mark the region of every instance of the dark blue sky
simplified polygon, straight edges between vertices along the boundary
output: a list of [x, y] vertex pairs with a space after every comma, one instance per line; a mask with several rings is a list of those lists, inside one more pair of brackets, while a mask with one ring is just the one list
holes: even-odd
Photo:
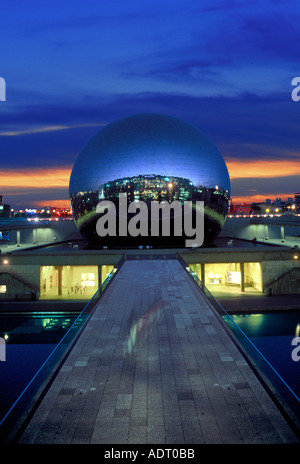
[[[1, 4], [1, 41], [0, 74], [6, 81], [6, 102], [0, 102], [0, 153], [1, 159], [0, 180], [6, 201], [15, 207], [40, 200], [47, 203], [68, 198], [68, 178], [74, 160], [89, 138], [102, 126], [118, 118], [141, 112], [160, 112], [178, 117], [197, 126], [215, 143], [227, 162], [232, 181], [233, 198], [288, 196], [300, 189], [300, 102], [291, 100], [292, 78], [300, 75], [300, 5], [298, 1], [264, 0], [255, 1], [145, 0], [58, 1], [10, 0]], [[57, 171], [63, 175], [58, 183]], [[43, 172], [49, 181], [43, 181]]]

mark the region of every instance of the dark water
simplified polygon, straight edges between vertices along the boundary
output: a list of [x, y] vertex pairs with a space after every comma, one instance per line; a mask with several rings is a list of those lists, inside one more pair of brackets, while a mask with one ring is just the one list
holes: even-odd
[[5, 339], [5, 361], [0, 361], [0, 422], [3, 417], [11, 407], [27, 385], [40, 368], [69, 329], [77, 317], [77, 314], [61, 313], [58, 314], [52, 313], [40, 314], [0, 315], [0, 337]]
[[300, 337], [300, 311], [288, 312], [276, 312], [260, 314], [231, 315], [232, 319], [257, 348], [297, 396], [300, 397], [300, 350], [298, 349], [299, 362], [292, 359], [292, 352], [297, 347], [292, 345], [292, 340], [296, 337]]

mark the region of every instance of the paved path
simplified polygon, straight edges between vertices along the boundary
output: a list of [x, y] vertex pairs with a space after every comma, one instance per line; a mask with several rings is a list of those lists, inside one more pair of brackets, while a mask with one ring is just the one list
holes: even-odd
[[96, 309], [21, 438], [20, 443], [80, 443], [131, 444], [252, 443], [288, 443], [297, 441], [292, 432], [270, 398], [222, 327], [205, 300], [176, 260], [126, 261], [99, 302]]

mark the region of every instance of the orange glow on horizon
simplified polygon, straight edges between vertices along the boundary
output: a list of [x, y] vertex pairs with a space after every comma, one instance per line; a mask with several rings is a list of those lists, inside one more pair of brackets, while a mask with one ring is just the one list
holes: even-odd
[[53, 200], [49, 199], [50, 200], [35, 201], [31, 201], [30, 203], [31, 205], [36, 207], [37, 208], [50, 207], [60, 209], [70, 209], [70, 203], [68, 199]]
[[282, 201], [286, 201], [288, 197], [294, 198], [295, 193], [294, 192], [289, 194], [285, 193], [280, 194], [280, 193], [274, 195], [274, 193], [270, 194], [258, 194], [242, 196], [233, 196], [231, 199], [231, 203], [234, 204], [240, 204], [245, 203], [243, 204], [259, 203], [263, 203], [267, 200], [265, 199], [270, 199], [272, 203], [277, 198], [281, 198]]
[[300, 164], [299, 159], [295, 160], [267, 160], [244, 160], [226, 159], [226, 163], [229, 173], [231, 179], [242, 178], [264, 178], [281, 177], [295, 175], [300, 175]]
[[[47, 167], [43, 168], [12, 170], [0, 170], [0, 182], [2, 193], [5, 193], [4, 189], [8, 190], [17, 188], [21, 189], [50, 188], [61, 187], [65, 188], [68, 187], [72, 166], [67, 166], [58, 168], [51, 168]], [[294, 175], [300, 175], [300, 164], [299, 160], [277, 160], [273, 161], [259, 160], [243, 160], [227, 159], [226, 163], [229, 173], [231, 179], [244, 178], [249, 178], [280, 177]]]
[[[49, 201], [38, 200], [39, 196], [38, 191], [49, 189], [68, 189], [72, 165], [69, 166], [37, 168], [0, 170], [0, 176], [1, 194], [5, 195], [22, 196], [23, 193], [32, 193], [36, 195], [35, 200], [29, 203], [37, 207], [51, 206], [61, 208], [70, 208], [68, 197], [60, 200], [51, 200], [51, 193], [49, 193]], [[272, 178], [295, 175], [300, 175], [300, 162], [292, 159], [268, 161], [264, 160], [244, 160], [226, 159], [226, 163], [228, 168], [231, 179], [246, 178]], [[285, 200], [289, 197], [294, 197], [295, 192], [289, 193], [267, 193], [259, 194], [255, 189], [252, 194], [250, 190], [246, 195], [233, 196], [231, 200], [233, 204], [260, 202], [265, 202], [266, 198], [270, 198], [272, 201], [279, 197]], [[42, 197], [46, 198], [44, 192]]]
[[27, 189], [63, 188], [68, 187], [72, 167], [63, 167], [61, 168], [39, 168], [27, 170], [0, 170], [0, 177], [1, 193], [4, 194], [6, 189], [7, 190], [18, 188], [22, 191], [22, 188]]

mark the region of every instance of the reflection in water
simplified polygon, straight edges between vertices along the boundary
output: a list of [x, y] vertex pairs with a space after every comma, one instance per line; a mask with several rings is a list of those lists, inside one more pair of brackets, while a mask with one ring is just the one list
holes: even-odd
[[[295, 394], [300, 398], [300, 373], [298, 363], [293, 360], [292, 355], [293, 346], [292, 341], [295, 336], [300, 336], [300, 309], [293, 311], [278, 311], [259, 314], [241, 314], [231, 315], [230, 318], [224, 315], [224, 319], [232, 329], [251, 357], [253, 356], [255, 360], [261, 367], [274, 385], [285, 394], [286, 390], [283, 386], [284, 381]], [[274, 371], [269, 371], [267, 363], [261, 363], [261, 357], [259, 353], [263, 355], [267, 361], [273, 367]], [[231, 322], [232, 320], [242, 331], [246, 337], [242, 337], [241, 334]], [[252, 349], [250, 345], [246, 340], [247, 336], [248, 337], [258, 351]], [[278, 382], [278, 373], [283, 382]], [[277, 372], [275, 376], [274, 372]]]
[[257, 335], [261, 333], [262, 332], [260, 331], [265, 332], [267, 325], [268, 327], [268, 322], [266, 321], [265, 314], [260, 314], [256, 313], [258, 314], [251, 314], [233, 315], [231, 316], [237, 325], [244, 329], [244, 330], [247, 329], [247, 333], [250, 335]]
[[142, 344], [146, 340], [149, 333], [155, 322], [159, 319], [164, 302], [162, 300], [153, 305], [147, 313], [140, 317], [138, 321], [131, 325], [128, 338], [126, 343], [125, 352], [127, 351], [130, 355], [133, 352], [134, 348]]
[[45, 313], [43, 314], [37, 313], [25, 314], [20, 315], [8, 314], [4, 314], [0, 315], [0, 337], [3, 337], [6, 341], [7, 345], [12, 344], [23, 344], [46, 343], [57, 343], [68, 329], [69, 329], [77, 317], [77, 313]]
[[0, 422], [13, 404], [57, 346], [73, 323], [77, 324], [78, 313], [67, 313], [44, 312], [46, 313], [0, 314], [0, 337], [4, 338], [6, 343], [6, 362], [0, 362]]
[[271, 336], [277, 336], [290, 335], [288, 336], [300, 335], [299, 311], [292, 311], [286, 312], [276, 311], [276, 312], [245, 314], [232, 314], [231, 317], [236, 324], [250, 337]]

